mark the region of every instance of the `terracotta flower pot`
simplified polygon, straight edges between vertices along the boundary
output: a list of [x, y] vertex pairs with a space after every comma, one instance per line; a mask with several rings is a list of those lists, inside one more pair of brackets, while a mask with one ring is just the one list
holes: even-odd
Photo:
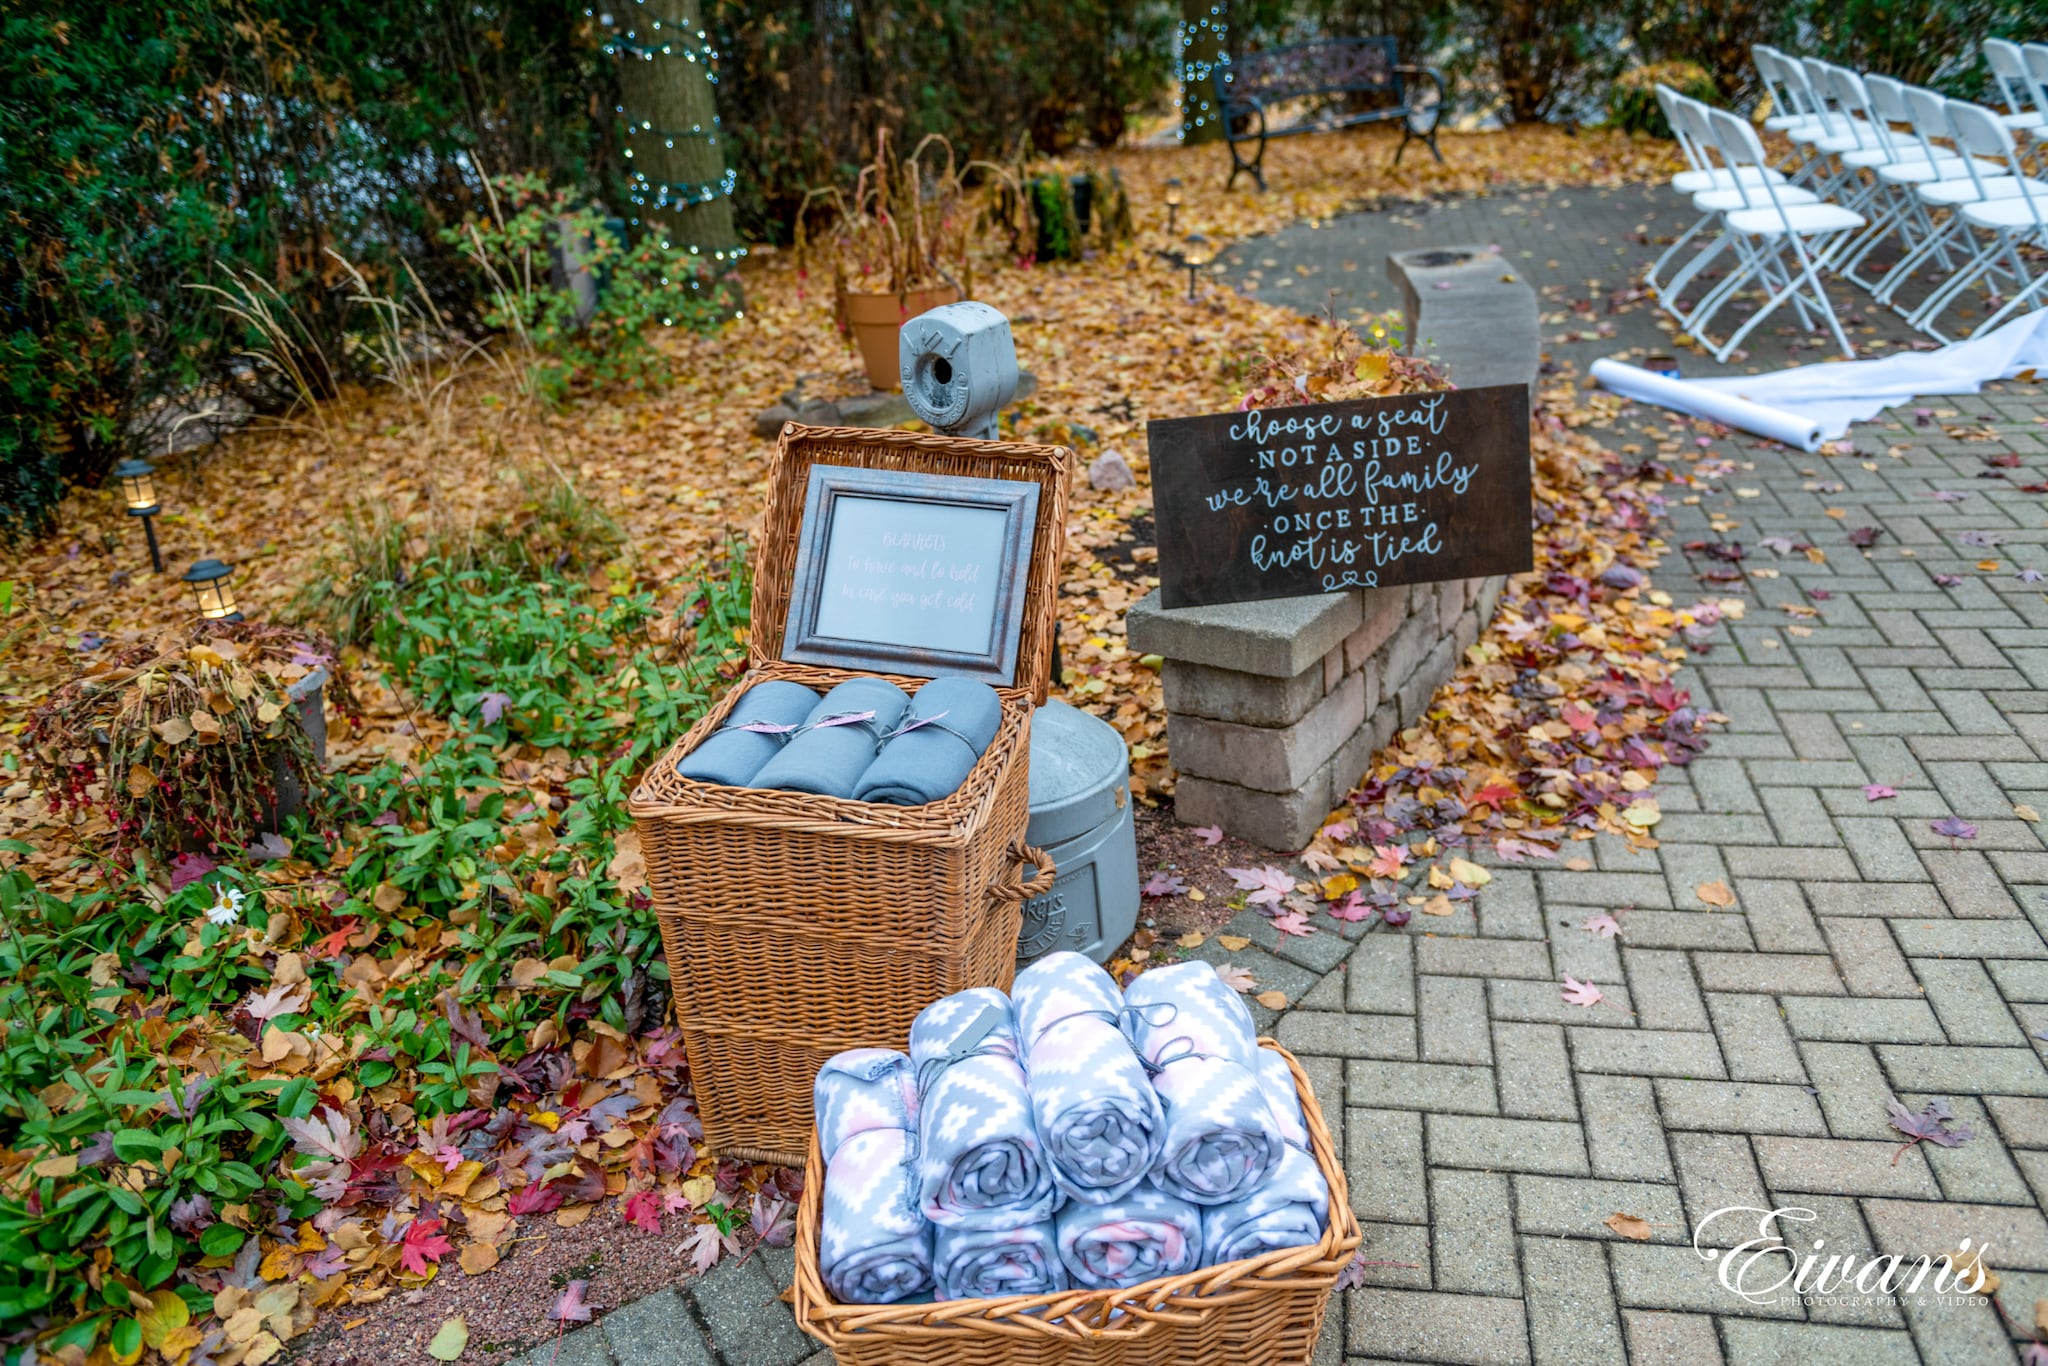
[[901, 324], [933, 308], [962, 300], [962, 291], [956, 283], [948, 281], [935, 286], [899, 293], [873, 293], [841, 291], [837, 303], [842, 326], [850, 331], [862, 357], [870, 384], [878, 391], [897, 390], [901, 388], [898, 341]]

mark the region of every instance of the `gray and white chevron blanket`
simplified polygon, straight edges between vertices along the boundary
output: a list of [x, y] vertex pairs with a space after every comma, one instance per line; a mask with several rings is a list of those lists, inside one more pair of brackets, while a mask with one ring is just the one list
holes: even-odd
[[1203, 1265], [1202, 1217], [1199, 1208], [1146, 1181], [1114, 1200], [1099, 1204], [1071, 1200], [1055, 1217], [1059, 1256], [1075, 1286], [1093, 1289], [1128, 1288], [1152, 1279], [1183, 1274]]
[[820, 1271], [832, 1295], [842, 1303], [894, 1303], [933, 1287], [931, 1229], [920, 1210], [915, 1162], [918, 1121], [918, 1100], [913, 1063], [902, 1052], [865, 1047], [839, 1053], [825, 1063], [814, 1083], [814, 1105], [820, 1145], [827, 1166], [819, 1244]]
[[1123, 1026], [1125, 999], [1108, 973], [1081, 954], [1062, 950], [1039, 959], [1019, 973], [1011, 990], [1031, 1104], [1057, 1186], [1074, 1200], [1102, 1205], [1117, 1200], [1143, 1181], [1159, 1157], [1165, 1126], [1161, 1102]]
[[1283, 1134], [1262, 1087], [1254, 1023], [1239, 994], [1222, 982], [1208, 962], [1190, 961], [1144, 973], [1126, 990], [1132, 1036], [1149, 1067], [1165, 1114], [1164, 1142], [1151, 1174], [1161, 1189], [1199, 1205], [1219, 1205], [1242, 1199], [1257, 1190], [1280, 1164], [1285, 1148]]
[[975, 988], [943, 998], [920, 1011], [910, 1031], [909, 1055], [916, 1069], [920, 1100], [918, 1174], [924, 1216], [943, 1228], [1012, 1228], [1048, 1220], [1059, 1197], [1034, 1119], [1010, 998], [995, 988]]
[[1260, 1049], [1258, 1076], [1286, 1143], [1281, 1163], [1261, 1187], [1239, 1200], [1202, 1209], [1205, 1256], [1208, 1265], [1255, 1256], [1277, 1249], [1313, 1245], [1321, 1239], [1329, 1214], [1330, 1189], [1309, 1149], [1306, 1122], [1292, 1074], [1284, 1059], [1272, 1050]]
[[1054, 1222], [1049, 1217], [1031, 1225], [996, 1229], [942, 1226], [934, 1231], [934, 1270], [938, 1285], [938, 1300], [1056, 1293], [1068, 1288], [1068, 1275], [1059, 1254]]

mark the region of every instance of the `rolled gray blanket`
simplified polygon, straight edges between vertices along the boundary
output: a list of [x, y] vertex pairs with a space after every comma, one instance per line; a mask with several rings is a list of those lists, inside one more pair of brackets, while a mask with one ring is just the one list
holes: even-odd
[[1285, 1152], [1284, 1135], [1263, 1089], [1254, 1023], [1240, 996], [1219, 978], [1212, 964], [1193, 960], [1145, 972], [1126, 988], [1133, 1040], [1153, 1071], [1153, 1084], [1164, 1110], [1163, 1147], [1150, 1175], [1159, 1188], [1201, 1206], [1243, 1200], [1268, 1179]]
[[1055, 1234], [1060, 1257], [1075, 1285], [1091, 1289], [1126, 1289], [1149, 1280], [1179, 1275], [1203, 1265], [1202, 1218], [1198, 1207], [1164, 1191], [1146, 1181], [1105, 1205], [1071, 1201], [1055, 1216]]
[[1050, 1294], [1069, 1288], [1067, 1272], [1059, 1254], [1055, 1223], [1049, 1217], [1031, 1225], [1000, 1229], [935, 1227], [933, 1238], [933, 1266], [940, 1300]]
[[722, 728], [710, 735], [677, 764], [681, 777], [732, 786], [750, 786], [759, 770], [782, 750], [792, 733], [821, 702], [815, 690], [787, 680], [769, 680], [753, 685], [737, 700]]
[[812, 710], [795, 736], [755, 774], [751, 786], [849, 798], [877, 753], [879, 737], [897, 727], [910, 700], [901, 689], [883, 679], [865, 676], [849, 679], [831, 690]]
[[852, 793], [857, 800], [912, 806], [941, 800], [955, 792], [993, 739], [1001, 723], [1001, 699], [992, 687], [976, 680], [941, 676], [921, 686], [906, 714]]

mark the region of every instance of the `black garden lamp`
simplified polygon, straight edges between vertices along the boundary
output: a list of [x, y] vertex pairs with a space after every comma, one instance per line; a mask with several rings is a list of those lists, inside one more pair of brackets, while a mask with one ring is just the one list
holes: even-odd
[[1206, 240], [1199, 236], [1190, 236], [1188, 246], [1181, 254], [1181, 262], [1189, 271], [1189, 286], [1188, 298], [1191, 303], [1196, 300], [1197, 272], [1213, 259], [1206, 249], [1198, 244]]
[[1165, 201], [1169, 211], [1169, 222], [1168, 229], [1169, 235], [1175, 231], [1177, 211], [1183, 201], [1182, 192], [1182, 182], [1177, 178], [1171, 178], [1166, 182]]
[[154, 571], [162, 573], [164, 566], [152, 519], [161, 509], [153, 488], [153, 467], [145, 461], [132, 459], [120, 463], [114, 472], [121, 485], [128, 515], [142, 519]]
[[233, 571], [232, 567], [209, 557], [194, 563], [182, 577], [192, 587], [200, 617], [204, 620], [239, 621], [244, 619], [237, 607], [228, 581]]

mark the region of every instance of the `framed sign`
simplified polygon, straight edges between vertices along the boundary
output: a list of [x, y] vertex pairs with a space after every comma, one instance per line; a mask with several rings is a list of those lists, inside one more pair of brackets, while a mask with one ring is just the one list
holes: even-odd
[[1509, 385], [1151, 421], [1148, 428], [1163, 606], [1201, 606], [1527, 571], [1533, 567], [1528, 391], [1524, 385]]
[[951, 673], [999, 685], [1014, 684], [1029, 560], [1040, 490], [1037, 483], [819, 465], [810, 470], [781, 657], [794, 661], [925, 677]]

